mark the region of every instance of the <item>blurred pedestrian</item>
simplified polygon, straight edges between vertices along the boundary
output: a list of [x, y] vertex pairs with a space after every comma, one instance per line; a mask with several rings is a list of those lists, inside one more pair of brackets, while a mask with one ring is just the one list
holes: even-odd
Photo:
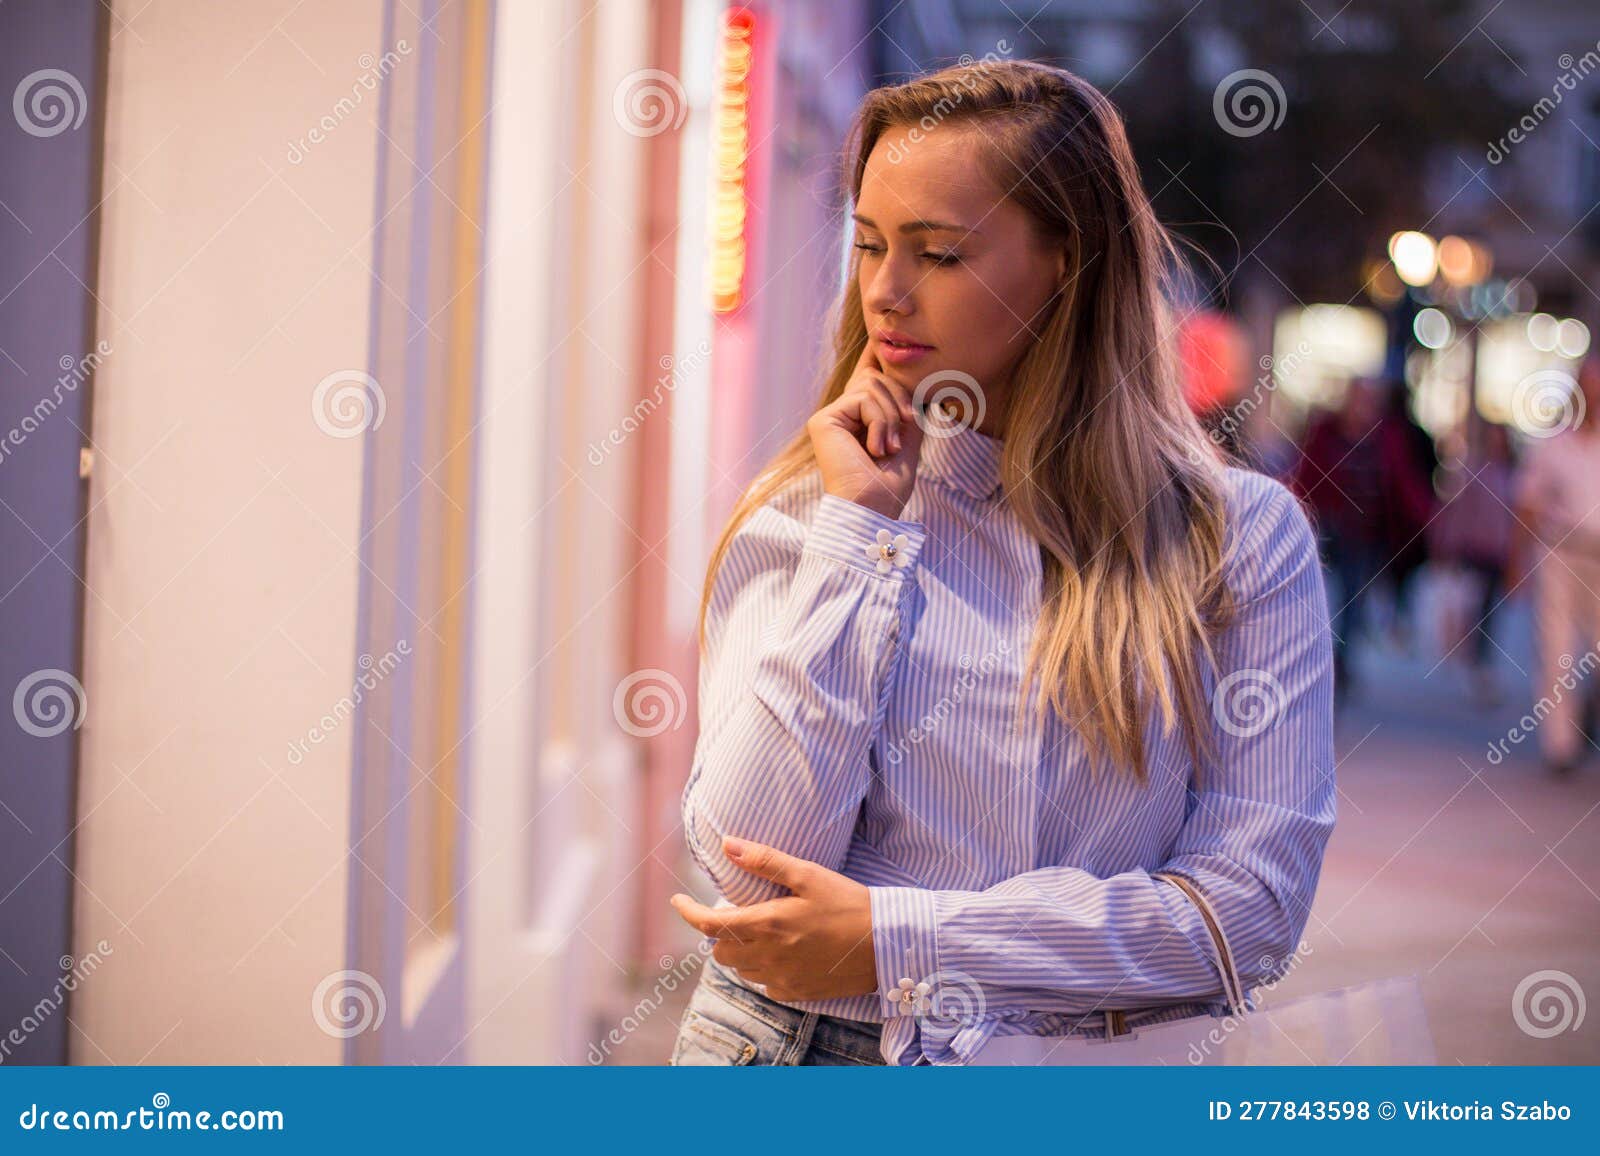
[[1588, 742], [1596, 688], [1589, 677], [1600, 641], [1600, 356], [1591, 356], [1581, 367], [1576, 390], [1563, 402], [1561, 432], [1534, 441], [1517, 486], [1519, 525], [1508, 580], [1511, 590], [1530, 578], [1534, 596], [1538, 661], [1534, 702], [1550, 704], [1538, 732], [1542, 757], [1550, 771], [1562, 777], [1572, 774]]
[[1466, 451], [1445, 471], [1445, 504], [1429, 528], [1431, 558], [1456, 568], [1471, 579], [1470, 622], [1461, 623], [1462, 630], [1448, 630], [1447, 647], [1453, 648], [1472, 635], [1466, 654], [1475, 698], [1481, 705], [1492, 705], [1500, 699], [1493, 677], [1492, 622], [1506, 591], [1506, 575], [1515, 524], [1512, 510], [1515, 499], [1515, 467], [1508, 431], [1503, 425], [1478, 423]]
[[1291, 488], [1311, 508], [1325, 567], [1331, 572], [1339, 591], [1332, 597], [1335, 681], [1341, 696], [1350, 688], [1352, 643], [1364, 626], [1371, 586], [1383, 568], [1385, 539], [1381, 520], [1384, 508], [1382, 444], [1377, 435], [1381, 411], [1380, 386], [1371, 378], [1357, 378], [1350, 383], [1340, 410], [1315, 416], [1307, 431], [1305, 443], [1291, 478]]
[[1417, 576], [1429, 559], [1427, 528], [1439, 508], [1433, 481], [1439, 460], [1432, 436], [1410, 415], [1406, 385], [1400, 380], [1385, 382], [1384, 410], [1376, 437], [1379, 443], [1383, 507], [1380, 519], [1392, 599], [1391, 634], [1397, 645], [1408, 649], [1413, 634], [1411, 619], [1412, 596]]

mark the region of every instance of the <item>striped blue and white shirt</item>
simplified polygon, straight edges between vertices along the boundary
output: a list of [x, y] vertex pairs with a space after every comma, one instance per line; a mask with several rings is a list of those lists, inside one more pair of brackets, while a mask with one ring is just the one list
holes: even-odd
[[[1150, 783], [1141, 788], [1129, 773], [1090, 775], [1083, 736], [1052, 713], [1012, 730], [1024, 659], [1041, 604], [1041, 550], [1003, 500], [999, 441], [966, 427], [923, 441], [916, 486], [899, 520], [824, 492], [816, 471], [788, 485], [740, 526], [718, 572], [707, 612], [707, 653], [699, 675], [700, 732], [682, 804], [686, 844], [727, 905], [749, 905], [787, 892], [731, 863], [720, 850], [724, 834], [754, 840], [833, 869], [869, 887], [879, 985], [877, 993], [787, 1005], [884, 1025], [882, 1052], [888, 1064], [964, 1064], [993, 1035], [1104, 1035], [1107, 1010], [1124, 1011], [1128, 1028], [1225, 1008], [1217, 951], [1201, 915], [1179, 889], [1151, 876], [1158, 869], [1188, 876], [1213, 903], [1247, 989], [1281, 976], [1296, 953], [1335, 816], [1332, 659], [1326, 599], [1313, 532], [1298, 502], [1276, 480], [1237, 468], [1226, 471], [1230, 519], [1226, 574], [1239, 614], [1217, 643], [1218, 671], [1207, 674], [1217, 759], [1198, 782], [1179, 728], [1163, 733], [1158, 710], [1146, 723]], [[905, 538], [891, 563], [868, 557], [882, 530]], [[901, 993], [922, 982], [930, 989], [909, 1003]]]

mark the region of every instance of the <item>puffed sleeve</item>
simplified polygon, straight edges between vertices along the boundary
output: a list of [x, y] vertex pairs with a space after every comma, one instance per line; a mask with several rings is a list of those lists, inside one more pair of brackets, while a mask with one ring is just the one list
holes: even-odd
[[681, 808], [689, 852], [726, 899], [742, 906], [787, 893], [783, 888], [739, 869], [721, 851], [724, 835], [760, 842], [836, 870], [842, 865], [871, 775], [867, 754], [887, 706], [888, 673], [926, 532], [922, 524], [893, 518], [823, 491], [806, 524], [772, 501], [755, 511], [737, 531], [715, 577], [706, 617], [706, 646], [699, 674], [700, 729]]
[[[1314, 534], [1297, 500], [1278, 482], [1252, 473], [1241, 482], [1230, 583], [1238, 604], [1238, 615], [1217, 641], [1218, 668], [1209, 678], [1216, 756], [1190, 792], [1186, 818], [1160, 871], [1186, 876], [1208, 897], [1227, 936], [1246, 989], [1274, 979], [1289, 966], [1308, 916], [1335, 817], [1332, 654], [1326, 600]], [[941, 983], [957, 986], [956, 1007], [981, 1006], [988, 1020], [967, 1031], [924, 1032], [923, 1051], [933, 1063], [962, 1063], [984, 1043], [997, 1016], [1024, 1011], [1083, 1013], [1222, 998], [1223, 986], [1216, 947], [1198, 910], [1176, 886], [1141, 869], [1102, 878], [1072, 866], [1032, 870], [980, 891], [869, 887], [883, 1015], [893, 1017], [935, 1012]], [[900, 979], [932, 983], [926, 998], [902, 1002]]]

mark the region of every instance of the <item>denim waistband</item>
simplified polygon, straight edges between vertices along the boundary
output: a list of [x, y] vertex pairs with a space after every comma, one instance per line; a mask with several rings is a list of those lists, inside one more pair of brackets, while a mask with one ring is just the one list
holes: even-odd
[[[810, 1013], [774, 1000], [740, 982], [710, 955], [706, 956], [704, 981], [714, 987], [720, 996], [775, 1031], [794, 1032], [808, 1014], [816, 1014], [820, 1025], [831, 1025], [825, 1035], [842, 1035], [872, 1042], [874, 1046], [881, 1040], [885, 1024], [844, 1018], [822, 1013]], [[1029, 1023], [1023, 1034], [1036, 1034], [1048, 1037], [1084, 1037], [1105, 1039], [1113, 1015], [1118, 1033], [1175, 1019], [1198, 1015], [1221, 1016], [1226, 1010], [1226, 1005], [1205, 1000], [1172, 1005], [1163, 1005], [1110, 1013], [1096, 1012], [1081, 1014], [1054, 1012], [1027, 1013]], [[1018, 1030], [1014, 1028], [1003, 1029], [1002, 1035]]]

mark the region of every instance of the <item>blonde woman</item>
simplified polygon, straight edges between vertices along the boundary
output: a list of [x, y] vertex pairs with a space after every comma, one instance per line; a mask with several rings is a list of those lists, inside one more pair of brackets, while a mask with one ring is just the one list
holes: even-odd
[[958, 66], [867, 95], [852, 134], [853, 271], [836, 312], [831, 368], [815, 414], [743, 495], [711, 559], [702, 609], [701, 729], [682, 808], [687, 846], [722, 898], [714, 908], [675, 894], [675, 910], [715, 943], [680, 1027], [672, 1064], [963, 1064], [1006, 1035], [1090, 1038], [1225, 1008], [1217, 950], [1200, 909], [1158, 871], [1183, 877], [1211, 902], [1249, 987], [1277, 978], [1296, 954], [1334, 819], [1331, 644], [1314, 536], [1296, 500], [1274, 480], [1228, 466], [1184, 405], [1174, 365], [1168, 297], [1176, 247], [1151, 213], [1119, 115], [1101, 93], [1069, 72], [1030, 62]]

